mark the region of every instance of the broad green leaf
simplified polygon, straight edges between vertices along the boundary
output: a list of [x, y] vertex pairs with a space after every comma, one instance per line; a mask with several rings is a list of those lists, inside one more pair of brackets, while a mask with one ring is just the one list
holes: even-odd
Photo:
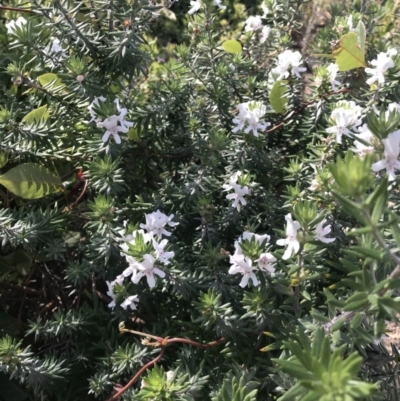
[[342, 37], [336, 47], [332, 53], [335, 59], [340, 71], [347, 71], [361, 67], [366, 67], [365, 60], [365, 51], [361, 49], [358, 43], [358, 38], [356, 32], [350, 32]]
[[228, 40], [223, 43], [222, 46], [222, 47], [226, 52], [234, 54], [243, 52], [242, 51], [242, 47], [241, 45], [238, 41], [231, 39], [233, 40]]
[[4, 167], [7, 164], [8, 160], [8, 152], [0, 152], [0, 168]]
[[273, 108], [276, 113], [284, 113], [288, 99], [285, 95], [287, 91], [287, 88], [286, 81], [280, 81], [280, 80], [275, 82], [270, 92], [269, 99], [271, 107]]
[[32, 266], [32, 259], [24, 252], [20, 250], [18, 250], [6, 256], [5, 257], [5, 258], [10, 266], [12, 266], [17, 270], [19, 274], [23, 275], [27, 275], [30, 271]]
[[46, 122], [49, 118], [50, 114], [46, 105], [33, 110], [23, 117], [22, 122], [25, 122], [29, 124], [36, 124], [41, 122], [42, 121]]
[[4, 185], [9, 191], [16, 195], [25, 199], [39, 199], [52, 193], [60, 191], [62, 187], [61, 179], [55, 174], [43, 166], [33, 163], [25, 163], [13, 168], [0, 176], [0, 184]]
[[51, 84], [51, 89], [56, 89], [60, 87], [63, 87], [64, 85], [61, 80], [56, 74], [52, 73], [47, 73], [38, 77], [38, 80], [41, 85], [45, 87]]
[[130, 128], [127, 134], [128, 138], [136, 142], [140, 142], [141, 138], [140, 137], [140, 132], [135, 128]]

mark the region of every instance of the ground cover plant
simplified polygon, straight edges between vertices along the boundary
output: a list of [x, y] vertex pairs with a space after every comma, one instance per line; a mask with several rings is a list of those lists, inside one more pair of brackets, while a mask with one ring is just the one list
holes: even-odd
[[394, 344], [389, 351], [380, 344], [390, 322], [396, 322], [400, 307], [400, 230], [398, 172], [400, 168], [400, 53], [396, 2], [359, 1], [335, 3], [319, 14], [317, 3], [274, 0], [245, 3], [224, 0], [158, 1], [121, 0], [76, 2], [34, 0], [28, 3], [16, 1], [1, 5], [0, 144], [0, 400], [118, 400], [307, 401], [398, 400], [399, 352]]

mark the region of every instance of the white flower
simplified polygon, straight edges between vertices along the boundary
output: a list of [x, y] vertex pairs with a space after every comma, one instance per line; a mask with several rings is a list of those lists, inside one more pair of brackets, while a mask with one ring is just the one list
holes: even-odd
[[289, 76], [289, 69], [291, 66], [291, 72], [299, 78], [301, 78], [300, 72], [306, 71], [306, 68], [299, 66], [302, 64], [301, 55], [298, 51], [294, 52], [290, 50], [286, 50], [278, 56], [278, 62], [276, 67], [272, 69], [272, 73], [279, 75], [275, 80], [280, 80]]
[[266, 106], [259, 102], [251, 101], [253, 102], [242, 103], [238, 105], [239, 115], [231, 121], [237, 126], [231, 131], [235, 133], [243, 129], [246, 134], [252, 131], [254, 136], [258, 137], [258, 130], [264, 130], [272, 124], [260, 119], [265, 114], [266, 110]]
[[255, 137], [258, 137], [258, 130], [265, 130], [267, 127], [271, 125], [270, 123], [266, 122], [260, 118], [265, 114], [267, 108], [263, 105], [259, 106], [261, 107], [257, 107], [251, 110], [249, 110], [247, 121], [248, 127], [246, 128], [244, 132], [248, 134], [251, 130]]
[[343, 135], [349, 136], [353, 132], [350, 130], [354, 130], [361, 124], [361, 120], [358, 114], [358, 110], [349, 109], [347, 108], [340, 107], [333, 110], [330, 117], [332, 121], [334, 121], [335, 125], [326, 129], [326, 133], [335, 133], [337, 143], [341, 144]]
[[231, 200], [233, 200], [232, 207], [237, 208], [238, 208], [240, 202], [243, 206], [247, 204], [247, 203], [244, 197], [246, 195], [248, 195], [249, 191], [247, 186], [243, 187], [237, 184], [233, 184], [232, 187], [233, 188], [235, 192], [226, 196], [226, 199]]
[[5, 24], [5, 25], [7, 29], [7, 34], [11, 35], [15, 35], [16, 31], [15, 33], [16, 28], [17, 28], [21, 29], [23, 25], [27, 25], [27, 21], [24, 17], [20, 17], [16, 20], [12, 20], [9, 22]]
[[112, 116], [107, 118], [103, 121], [104, 122], [99, 123], [99, 127], [106, 128], [105, 134], [104, 132], [102, 139], [103, 142], [107, 142], [109, 140], [110, 134], [114, 139], [114, 140], [117, 144], [121, 144], [121, 138], [119, 134], [117, 133], [121, 132], [125, 133], [129, 130], [126, 129], [122, 126], [118, 124], [120, 121], [119, 116], [115, 115]]
[[389, 181], [393, 181], [396, 179], [395, 170], [400, 170], [400, 163], [398, 159], [400, 151], [400, 129], [388, 135], [388, 137], [382, 140], [384, 147], [385, 159], [381, 160], [377, 162], [372, 165], [372, 169], [375, 173], [385, 168], [389, 177]]
[[131, 126], [132, 128], [134, 124], [131, 122], [125, 120], [125, 116], [126, 116], [128, 112], [126, 108], [121, 108], [119, 103], [119, 99], [115, 99], [114, 102], [116, 105], [117, 111], [120, 113], [119, 116], [120, 121], [119, 121], [121, 125], [126, 131], [126, 133]]
[[108, 308], [109, 307], [113, 309], [116, 305], [116, 301], [115, 303], [117, 297], [115, 293], [113, 291], [115, 284], [122, 285], [123, 279], [124, 281], [124, 277], [123, 275], [119, 275], [115, 280], [111, 282], [107, 281], [106, 282], [108, 289], [107, 293], [106, 293], [112, 300], [113, 301], [108, 304]]
[[276, 258], [270, 253], [262, 253], [259, 258], [259, 259], [255, 261], [258, 262], [258, 267], [259, 265], [260, 270], [265, 271], [272, 273], [275, 271], [275, 267], [271, 264], [276, 261]]
[[248, 107], [248, 103], [242, 103], [238, 105], [239, 115], [231, 121], [238, 126], [231, 131], [235, 133], [243, 129], [247, 120], [248, 115], [249, 111]]
[[112, 135], [117, 144], [121, 144], [121, 138], [118, 133], [120, 132], [124, 133], [128, 133], [129, 127], [133, 127], [133, 123], [125, 120], [125, 117], [127, 113], [127, 109], [119, 107], [119, 100], [116, 98], [115, 102], [117, 109], [120, 114], [118, 115], [113, 115], [107, 118], [102, 122], [98, 123], [98, 126], [106, 129], [105, 133], [103, 134], [102, 141], [107, 142]]
[[213, 5], [215, 5], [219, 7], [219, 8], [223, 10], [224, 9], [226, 9], [226, 5], [221, 4], [222, 0], [213, 0]]
[[268, 38], [271, 32], [271, 28], [268, 26], [264, 26], [262, 29], [260, 40], [261, 43], [264, 43]]
[[158, 243], [153, 239], [153, 246], [155, 250], [156, 256], [157, 259], [162, 263], [166, 265], [170, 264], [170, 263], [169, 259], [175, 256], [174, 252], [168, 252], [164, 251], [165, 246], [167, 245], [168, 241], [165, 239]]
[[295, 51], [297, 52], [292, 52], [292, 55], [290, 61], [292, 68], [291, 72], [294, 74], [299, 78], [301, 78], [301, 77], [300, 73], [306, 71], [306, 69], [305, 67], [301, 67], [299, 66], [303, 63], [301, 54], [299, 53], [301, 52]]
[[331, 63], [327, 68], [328, 73], [329, 71], [329, 80], [332, 87], [333, 91], [336, 91], [337, 89], [341, 84], [340, 82], [336, 80], [336, 76], [339, 69], [338, 65], [335, 63]]
[[247, 18], [245, 22], [245, 30], [246, 32], [253, 31], [261, 30], [263, 28], [261, 16], [251, 16]]
[[136, 265], [136, 270], [132, 276], [132, 283], [137, 284], [141, 279], [141, 278], [145, 276], [148, 284], [150, 288], [155, 287], [155, 279], [154, 274], [158, 275], [161, 279], [165, 277], [165, 273], [161, 270], [153, 266], [156, 260], [151, 254], [146, 254], [142, 257], [144, 258], [143, 262], [138, 262]]
[[234, 193], [226, 195], [226, 199], [233, 200], [232, 208], [233, 207], [239, 209], [239, 202], [243, 205], [247, 204], [246, 199], [245, 201], [244, 196], [249, 194], [249, 191], [247, 186], [243, 187], [236, 183], [238, 178], [241, 174], [241, 172], [239, 171], [232, 175], [229, 181], [229, 184], [224, 184], [223, 187], [226, 190], [234, 189]]
[[[129, 247], [127, 243], [128, 242], [133, 245], [134, 245], [136, 240], [136, 236], [140, 233], [145, 243], [149, 243], [152, 239], [152, 235], [144, 232], [143, 230], [135, 230], [130, 234], [126, 236], [124, 236], [120, 239], [117, 240], [121, 241], [125, 241], [124, 243], [120, 245], [121, 250], [122, 248], [122, 252], [121, 254], [123, 255], [129, 251]], [[126, 230], [121, 230], [120, 229], [119, 234], [123, 236], [122, 231], [126, 232], [124, 231]]]
[[130, 296], [123, 301], [120, 306], [126, 310], [128, 306], [129, 307], [133, 310], [137, 309], [135, 303], [138, 303], [139, 301], [138, 295], [133, 295], [131, 296]]
[[285, 216], [287, 222], [286, 231], [286, 239], [279, 239], [276, 244], [282, 246], [288, 246], [282, 258], [283, 260], [289, 259], [292, 255], [292, 253], [296, 254], [300, 248], [300, 244], [297, 238], [297, 232], [300, 228], [300, 224], [292, 219], [292, 215], [290, 213]]
[[192, 14], [196, 12], [200, 9], [202, 5], [201, 0], [191, 0], [189, 5], [193, 7], [188, 11], [188, 14]]
[[381, 84], [385, 84], [385, 77], [384, 75], [389, 68], [393, 68], [395, 64], [394, 63], [390, 55], [382, 52], [378, 54], [377, 59], [373, 60], [370, 63], [376, 68], [365, 68], [365, 72], [372, 75], [366, 82], [370, 85], [377, 81]]
[[334, 239], [336, 238], [326, 238], [326, 237], [331, 231], [331, 225], [326, 225], [328, 226], [323, 227], [327, 220], [323, 219], [320, 223], [317, 224], [316, 228], [316, 232], [315, 239], [316, 239], [324, 243], [330, 243], [336, 240]]
[[172, 234], [170, 232], [166, 231], [165, 226], [167, 225], [173, 227], [179, 224], [172, 221], [174, 215], [172, 214], [168, 216], [158, 210], [150, 214], [145, 214], [146, 222], [145, 224], [141, 223], [140, 227], [144, 229], [153, 236], [157, 236], [160, 240], [162, 237], [162, 235], [169, 236]]
[[374, 136], [370, 130], [368, 128], [367, 124], [362, 125], [364, 126], [359, 127], [359, 133], [353, 135], [357, 138], [358, 138], [364, 142], [357, 140], [354, 143], [355, 148], [351, 148], [352, 151], [361, 155], [362, 156], [363, 155], [370, 154], [374, 152], [374, 148], [371, 143]]
[[228, 273], [232, 275], [235, 274], [242, 274], [243, 277], [239, 285], [243, 288], [243, 287], [247, 286], [249, 279], [253, 280], [252, 281], [254, 286], [258, 286], [259, 282], [257, 278], [254, 273], [254, 269], [252, 266], [252, 262], [250, 258], [246, 258], [242, 255], [238, 255], [234, 256], [230, 256], [230, 262], [232, 265], [229, 270]]

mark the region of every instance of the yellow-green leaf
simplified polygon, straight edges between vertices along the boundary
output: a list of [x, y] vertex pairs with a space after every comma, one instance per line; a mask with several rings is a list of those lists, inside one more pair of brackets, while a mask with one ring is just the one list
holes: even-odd
[[332, 53], [335, 59], [340, 71], [347, 71], [361, 67], [365, 67], [365, 50], [361, 49], [358, 42], [358, 35], [354, 32], [350, 32], [342, 37], [339, 42], [336, 46]]
[[25, 163], [11, 169], [4, 174], [0, 176], [0, 183], [4, 186], [11, 192], [16, 195], [25, 199], [38, 199], [53, 193], [60, 191], [62, 187], [62, 183], [58, 175], [52, 172], [45, 167], [34, 163]]
[[49, 86], [51, 87], [47, 89], [57, 89], [61, 87], [65, 87], [61, 80], [56, 74], [52, 73], [47, 73], [38, 77], [38, 79], [39, 83], [44, 87], [51, 85]]
[[242, 51], [242, 47], [240, 43], [238, 41], [234, 40], [226, 40], [222, 45], [222, 47], [226, 52], [234, 54], [243, 52]]
[[269, 98], [270, 104], [273, 109], [276, 113], [284, 113], [286, 108], [287, 100], [286, 94], [288, 87], [287, 89], [286, 81], [282, 81], [280, 80], [275, 82], [270, 92]]
[[23, 117], [22, 122], [25, 122], [29, 124], [39, 123], [42, 121], [46, 122], [50, 116], [49, 113], [47, 106], [45, 105], [33, 110]]
[[136, 128], [130, 128], [127, 134], [128, 138], [136, 142], [140, 142], [141, 138], [140, 139], [140, 134]]

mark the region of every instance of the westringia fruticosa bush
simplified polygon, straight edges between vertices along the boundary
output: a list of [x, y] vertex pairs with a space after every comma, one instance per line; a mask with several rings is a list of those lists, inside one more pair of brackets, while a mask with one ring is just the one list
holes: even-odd
[[[22, 2], [15, 0], [1, 6], [0, 196], [0, 401], [48, 400], [53, 401], [115, 400], [312, 401], [397, 400], [399, 353], [394, 344], [389, 352], [380, 342], [400, 310], [400, 196], [397, 173], [400, 168], [400, 44], [397, 39], [398, 11], [392, 2], [336, 2], [326, 12], [305, 1], [267, 0], [246, 4], [225, 0], [158, 1], [122, 0], [73, 2], [68, 0]], [[179, 44], [169, 43], [154, 26], [183, 26]]]

